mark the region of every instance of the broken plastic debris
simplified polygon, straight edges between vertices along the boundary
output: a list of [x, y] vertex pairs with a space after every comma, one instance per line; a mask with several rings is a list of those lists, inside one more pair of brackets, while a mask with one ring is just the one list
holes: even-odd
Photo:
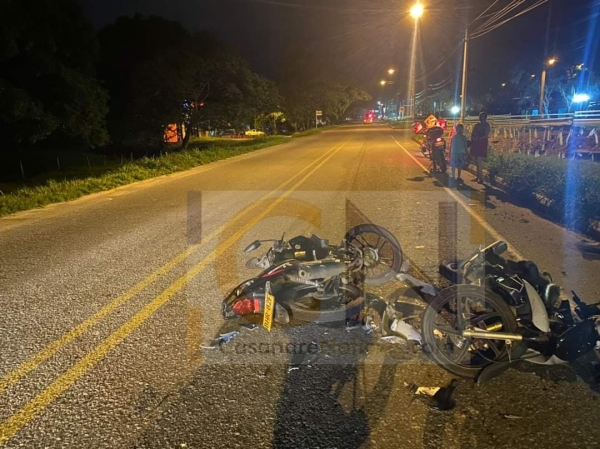
[[423, 249], [426, 247], [423, 245], [418, 245], [420, 246], [415, 246], [416, 249]]
[[242, 327], [249, 330], [253, 330], [257, 328], [258, 326], [256, 324], [252, 323], [243, 323], [245, 324], [241, 324], [241, 328]]
[[211, 344], [211, 346], [214, 346], [228, 343], [235, 337], [241, 333], [238, 331], [233, 331], [228, 333], [222, 334], [220, 334], [219, 337], [214, 340]]
[[289, 368], [288, 369], [288, 373], [295, 370], [299, 370], [301, 368], [298, 366], [294, 366]]
[[522, 416], [507, 414], [502, 414], [503, 417], [507, 419], [523, 419], [523, 417]]
[[393, 332], [397, 333], [403, 336], [408, 340], [413, 340], [421, 343], [422, 337], [420, 333], [412, 326], [404, 321], [399, 319], [395, 319], [391, 325], [390, 328]]
[[381, 338], [381, 340], [389, 343], [396, 344], [402, 344], [406, 343], [406, 340], [398, 336], [393, 335], [391, 336], [386, 336]]

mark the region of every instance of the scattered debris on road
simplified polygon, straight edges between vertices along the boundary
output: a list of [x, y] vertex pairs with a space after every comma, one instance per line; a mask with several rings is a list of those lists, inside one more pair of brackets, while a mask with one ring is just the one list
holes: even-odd
[[413, 383], [408, 386], [409, 391], [412, 395], [411, 403], [416, 397], [421, 397], [425, 399], [430, 408], [435, 410], [444, 411], [452, 410], [456, 405], [455, 401], [452, 397], [452, 395], [457, 386], [458, 382], [456, 379], [452, 379], [448, 385], [444, 387], [420, 387]]
[[514, 420], [523, 419], [523, 417], [518, 415], [506, 414], [500, 414], [503, 418], [508, 419]]
[[228, 333], [222, 334], [220, 334], [218, 338], [214, 339], [212, 343], [211, 342], [211, 346], [220, 346], [220, 345], [229, 343], [232, 339], [240, 334], [240, 332], [238, 331], [233, 331]]
[[381, 338], [381, 341], [394, 344], [406, 344], [407, 342], [408, 341], [398, 336], [392, 335], [390, 336], [385, 336]]

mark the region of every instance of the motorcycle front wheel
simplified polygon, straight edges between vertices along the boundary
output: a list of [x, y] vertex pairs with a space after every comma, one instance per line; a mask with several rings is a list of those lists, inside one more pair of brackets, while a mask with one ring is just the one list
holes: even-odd
[[362, 252], [365, 269], [365, 285], [374, 286], [381, 286], [391, 281], [400, 271], [403, 260], [403, 254], [400, 244], [391, 232], [380, 226], [369, 224], [363, 224], [350, 229], [345, 235], [344, 240], [347, 245], [351, 245], [358, 249]]
[[431, 358], [442, 368], [455, 375], [466, 378], [475, 379], [482, 369], [489, 364], [507, 359], [509, 348], [504, 341], [479, 338], [466, 338], [461, 336], [464, 329], [473, 328], [493, 332], [514, 333], [517, 328], [517, 322], [511, 309], [501, 297], [493, 292], [484, 288], [472, 285], [459, 284], [442, 290], [427, 307], [422, 318], [422, 326], [423, 338]]

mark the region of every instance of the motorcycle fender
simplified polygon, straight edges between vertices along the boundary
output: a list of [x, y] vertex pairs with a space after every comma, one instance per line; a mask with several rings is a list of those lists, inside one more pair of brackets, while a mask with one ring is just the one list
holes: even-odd
[[549, 319], [546, 308], [541, 298], [533, 286], [526, 281], [523, 281], [525, 285], [532, 312], [532, 321], [535, 326], [541, 331], [546, 333], [550, 332]]

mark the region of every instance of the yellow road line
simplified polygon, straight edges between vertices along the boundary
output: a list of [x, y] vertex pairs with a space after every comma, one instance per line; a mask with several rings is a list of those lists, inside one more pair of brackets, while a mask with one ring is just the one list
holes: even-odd
[[[501, 234], [485, 221], [485, 219], [470, 207], [468, 205], [456, 192], [446, 187], [442, 188], [461, 205], [481, 227], [487, 231], [495, 240], [504, 240], [509, 246], [509, 254], [518, 259], [524, 259], [524, 257], [509, 243], [507, 239], [502, 236]], [[391, 137], [395, 143], [424, 170], [427, 171], [427, 168], [411, 153], [391, 135]]]
[[245, 233], [264, 218], [278, 205], [327, 162], [338, 151], [346, 144], [344, 143], [332, 152], [315, 167], [282, 195], [274, 200], [265, 210], [246, 223], [235, 233], [210, 253], [190, 270], [179, 278], [158, 296], [139, 311], [128, 321], [104, 340], [97, 346], [16, 413], [0, 425], [0, 446], [6, 442], [65, 391], [97, 364], [113, 349], [120, 344], [123, 340], [156, 312], [209, 264], [215, 259], [219, 257], [231, 246], [241, 239]]
[[24, 376], [34, 370], [41, 364], [58, 352], [61, 348], [79, 337], [105, 317], [140, 293], [159, 278], [167, 273], [197, 250], [218, 236], [226, 227], [228, 223], [239, 219], [257, 207], [275, 193], [282, 190], [300, 176], [307, 170], [343, 146], [345, 142], [333, 147], [320, 157], [312, 162], [292, 177], [248, 207], [237, 214], [227, 222], [212, 232], [198, 243], [193, 245], [131, 288], [126, 292], [113, 300], [87, 319], [70, 330], [9, 373], [0, 379], [0, 395], [9, 386], [17, 382]]

